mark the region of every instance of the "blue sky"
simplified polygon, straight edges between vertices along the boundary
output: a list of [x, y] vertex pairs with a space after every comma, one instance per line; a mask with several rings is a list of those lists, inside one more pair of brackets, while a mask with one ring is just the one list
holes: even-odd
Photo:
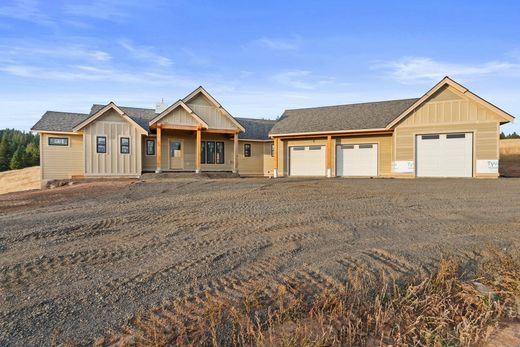
[[[40, 0], [0, 0], [0, 128], [9, 127], [28, 130], [46, 110], [88, 112], [92, 104], [112, 101], [125, 106], [152, 107], [163, 98], [168, 103], [172, 103], [200, 85], [205, 86], [234, 116], [275, 118], [288, 108], [419, 97], [444, 76], [449, 75], [476, 93], [512, 114], [520, 117], [520, 2], [514, 1], [198, 1], [93, 0], [89, 1]], [[520, 131], [520, 118], [517, 124], [503, 126], [504, 131]]]

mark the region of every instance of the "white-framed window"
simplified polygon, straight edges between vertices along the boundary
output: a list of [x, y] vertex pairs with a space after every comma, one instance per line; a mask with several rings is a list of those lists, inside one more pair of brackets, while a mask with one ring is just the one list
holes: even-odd
[[69, 138], [67, 137], [49, 137], [48, 140], [48, 145], [51, 146], [68, 146], [69, 144]]

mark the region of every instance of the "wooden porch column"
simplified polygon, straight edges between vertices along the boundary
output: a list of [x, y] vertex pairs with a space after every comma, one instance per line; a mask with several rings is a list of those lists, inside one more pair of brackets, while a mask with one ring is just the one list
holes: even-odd
[[327, 167], [326, 174], [328, 178], [332, 177], [332, 139], [331, 135], [328, 135], [327, 138], [326, 149], [327, 163]]
[[197, 128], [196, 143], [196, 171], [194, 171], [198, 174], [200, 174], [201, 170], [201, 127], [200, 124]]
[[154, 172], [158, 173], [161, 173], [161, 151], [161, 126], [159, 123], [157, 126], [156, 148], [156, 171]]
[[274, 138], [274, 153], [273, 172], [273, 176], [274, 178], [278, 178], [278, 138]]
[[237, 174], [238, 172], [238, 133], [235, 133], [234, 136], [234, 141], [233, 164], [233, 173]]

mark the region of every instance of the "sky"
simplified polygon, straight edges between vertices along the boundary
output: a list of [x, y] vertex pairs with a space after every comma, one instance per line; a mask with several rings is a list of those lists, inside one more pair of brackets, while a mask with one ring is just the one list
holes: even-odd
[[[475, 93], [515, 116], [520, 117], [520, 1], [297, 1], [101, 0], [79, 1], [53, 0], [0, 0], [0, 126], [28, 130], [46, 110], [88, 113], [92, 104], [114, 101], [117, 105], [152, 108], [162, 99], [170, 105], [202, 84], [233, 116], [275, 119], [286, 109], [419, 97], [444, 77], [448, 75]], [[504, 132], [520, 131], [520, 119], [515, 124], [502, 126]]]

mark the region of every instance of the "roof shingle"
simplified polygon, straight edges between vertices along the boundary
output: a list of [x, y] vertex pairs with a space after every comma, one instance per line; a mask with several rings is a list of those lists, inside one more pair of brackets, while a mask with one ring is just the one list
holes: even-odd
[[313, 132], [320, 132], [348, 130], [378, 129], [384, 128], [404, 111], [416, 102], [418, 98], [410, 99], [374, 102], [310, 108], [286, 110], [280, 119], [271, 130], [270, 135]]
[[239, 134], [239, 139], [262, 140], [268, 140], [270, 131], [277, 121], [275, 120], [256, 119], [250, 118], [234, 118], [245, 128], [245, 132]]
[[47, 111], [42, 117], [30, 130], [37, 131], [45, 131], [68, 132], [73, 132], [73, 128], [77, 125], [82, 122], [89, 117], [89, 114], [77, 113], [62, 112], [52, 111]]

